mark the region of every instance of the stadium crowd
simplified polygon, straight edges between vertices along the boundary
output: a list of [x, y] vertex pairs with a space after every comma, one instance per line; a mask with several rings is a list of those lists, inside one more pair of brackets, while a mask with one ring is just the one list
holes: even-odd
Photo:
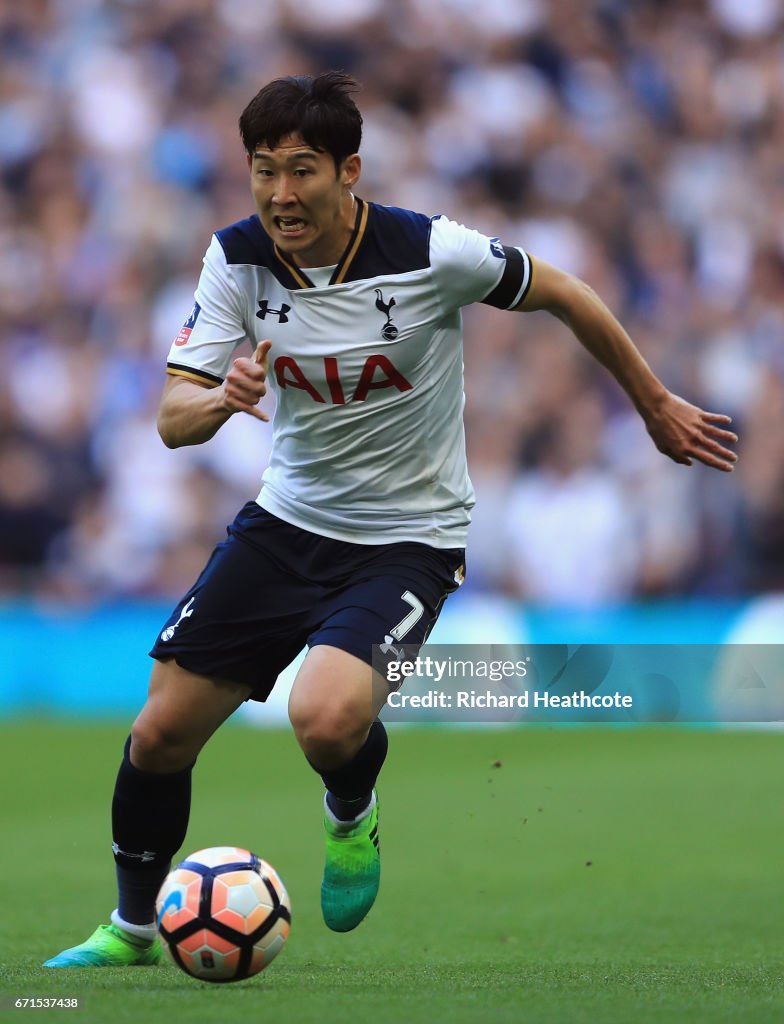
[[732, 476], [675, 465], [657, 453], [623, 394], [557, 321], [542, 314], [512, 315], [479, 305], [466, 310], [466, 422], [470, 467], [478, 498], [469, 552], [469, 584], [543, 604], [587, 606], [645, 596], [704, 593], [730, 595], [784, 589], [784, 8], [773, 0], [313, 0], [0, 0], [0, 593], [83, 601], [132, 596], [169, 598], [184, 593], [239, 504], [256, 494], [269, 442], [269, 427], [238, 415], [206, 446], [169, 452], [155, 433], [155, 415], [168, 348], [188, 312], [210, 232], [252, 212], [237, 114], [262, 83], [279, 75], [344, 68], [360, 79], [364, 125], [362, 197], [449, 216], [574, 272], [597, 289], [668, 386], [706, 409], [730, 413], [741, 436], [739, 466]]

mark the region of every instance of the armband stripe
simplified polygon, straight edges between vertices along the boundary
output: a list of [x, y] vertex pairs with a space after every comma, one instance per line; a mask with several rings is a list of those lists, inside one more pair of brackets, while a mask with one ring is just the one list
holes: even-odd
[[530, 259], [524, 251], [514, 247], [503, 246], [506, 261], [505, 266], [501, 279], [496, 287], [481, 301], [486, 304], [503, 309], [513, 309], [522, 302], [529, 290], [532, 278], [532, 267]]
[[223, 383], [223, 378], [200, 369], [182, 365], [169, 361], [171, 362], [167, 362], [166, 372], [170, 375], [179, 376], [192, 380], [197, 383], [205, 384], [211, 387], [218, 386]]
[[534, 277], [534, 265], [532, 260], [525, 251], [517, 250], [521, 252], [525, 269], [524, 279], [519, 291], [510, 305], [508, 309], [515, 309], [526, 297], [533, 283]]

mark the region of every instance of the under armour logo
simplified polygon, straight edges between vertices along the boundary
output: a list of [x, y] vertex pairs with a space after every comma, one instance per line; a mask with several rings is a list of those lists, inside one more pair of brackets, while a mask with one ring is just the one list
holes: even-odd
[[381, 335], [385, 340], [392, 341], [396, 339], [398, 335], [398, 328], [392, 321], [390, 311], [396, 304], [395, 298], [391, 297], [388, 303], [384, 301], [383, 294], [380, 289], [375, 289], [377, 297], [375, 305], [377, 309], [385, 315], [387, 319], [385, 324], [381, 330]]
[[270, 308], [266, 299], [258, 301], [259, 309], [255, 315], [264, 321], [268, 313], [278, 315], [278, 323], [287, 323], [289, 319], [287, 315], [291, 308], [288, 304], [283, 303], [280, 309]]
[[189, 617], [193, 614], [193, 610], [192, 606], [195, 598], [191, 598], [183, 608], [178, 620], [175, 624], [165, 629], [161, 635], [161, 641], [169, 641], [173, 636], [176, 629], [184, 618]]
[[155, 851], [144, 850], [143, 853], [136, 853], [122, 850], [117, 843], [113, 841], [112, 846], [113, 853], [116, 855], [121, 855], [128, 858], [140, 860], [143, 863], [147, 863], [154, 860], [156, 855]]

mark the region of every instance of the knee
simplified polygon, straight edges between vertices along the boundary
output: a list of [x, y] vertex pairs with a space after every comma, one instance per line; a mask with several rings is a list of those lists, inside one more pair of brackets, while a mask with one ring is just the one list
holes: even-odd
[[172, 724], [145, 708], [134, 723], [131, 732], [130, 758], [133, 765], [143, 771], [166, 773], [181, 771], [193, 763], [199, 752], [183, 729]]
[[289, 705], [289, 717], [299, 744], [308, 759], [319, 768], [328, 769], [341, 765], [352, 758], [363, 744], [372, 721], [371, 709], [357, 706], [356, 701], [333, 699], [328, 703], [316, 703], [312, 701], [292, 700]]

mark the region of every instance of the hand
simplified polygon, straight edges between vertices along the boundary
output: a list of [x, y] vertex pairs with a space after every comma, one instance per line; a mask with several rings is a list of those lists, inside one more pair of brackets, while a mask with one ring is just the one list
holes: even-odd
[[269, 422], [269, 416], [258, 407], [258, 403], [266, 393], [266, 380], [268, 372], [268, 357], [272, 342], [267, 339], [258, 344], [251, 357], [240, 357], [234, 360], [232, 367], [221, 386], [223, 391], [222, 405], [232, 413], [245, 412], [265, 422]]
[[658, 449], [677, 463], [691, 466], [693, 458], [710, 467], [726, 472], [732, 472], [738, 455], [724, 444], [738, 441], [737, 434], [723, 428], [731, 423], [731, 418], [726, 415], [706, 412], [667, 391], [664, 397], [654, 409], [643, 413], [647, 429]]

